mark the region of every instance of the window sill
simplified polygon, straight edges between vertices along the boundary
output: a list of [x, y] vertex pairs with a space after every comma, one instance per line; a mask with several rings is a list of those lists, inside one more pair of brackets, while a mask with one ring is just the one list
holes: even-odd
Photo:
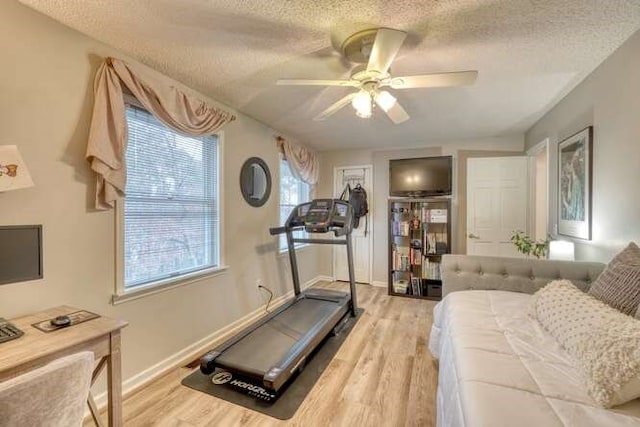
[[[311, 244], [306, 243], [299, 246], [295, 247], [296, 252], [298, 252], [307, 248], [311, 247]], [[278, 257], [282, 257], [287, 255], [289, 251], [288, 249], [279, 249], [278, 253]]]
[[112, 304], [116, 305], [155, 294], [194, 283], [223, 274], [230, 267], [226, 265], [203, 270], [184, 275], [178, 278], [170, 278], [144, 285], [122, 293], [117, 293], [112, 296]]

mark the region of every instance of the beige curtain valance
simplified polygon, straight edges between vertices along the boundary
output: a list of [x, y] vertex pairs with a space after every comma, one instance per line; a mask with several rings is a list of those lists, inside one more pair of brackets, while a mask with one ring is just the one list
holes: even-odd
[[294, 143], [279, 136], [276, 139], [278, 147], [283, 156], [289, 164], [292, 172], [295, 177], [310, 185], [313, 190], [318, 181], [319, 175], [319, 160], [317, 154], [313, 151], [302, 145]]
[[209, 135], [214, 133], [227, 123], [235, 119], [235, 115], [210, 105], [193, 95], [189, 94], [178, 88], [179, 84], [168, 78], [152, 72], [144, 67], [128, 63], [115, 58], [106, 58], [98, 70], [94, 83], [94, 107], [86, 156], [97, 176], [96, 198], [95, 203], [97, 209], [109, 209], [114, 207], [116, 200], [124, 197], [126, 180], [125, 154], [127, 142], [127, 127], [122, 83], [144, 107], [164, 124], [178, 132], [193, 136]]

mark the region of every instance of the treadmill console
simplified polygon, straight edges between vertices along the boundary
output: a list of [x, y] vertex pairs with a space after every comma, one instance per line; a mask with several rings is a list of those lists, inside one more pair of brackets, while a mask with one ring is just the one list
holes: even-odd
[[331, 219], [333, 212], [333, 200], [314, 200], [309, 207], [308, 211], [304, 219], [304, 225], [307, 232], [327, 232], [329, 228]]
[[341, 235], [351, 232], [351, 222], [352, 208], [346, 201], [334, 199], [316, 199], [312, 201], [298, 206], [294, 209], [287, 222], [286, 227], [290, 228], [297, 227], [303, 227], [307, 232], [314, 233], [325, 233], [331, 231]]

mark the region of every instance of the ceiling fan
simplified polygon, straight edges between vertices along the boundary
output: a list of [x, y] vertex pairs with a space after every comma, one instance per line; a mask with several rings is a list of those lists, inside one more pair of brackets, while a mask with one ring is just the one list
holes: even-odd
[[441, 87], [472, 85], [475, 81], [479, 72], [475, 71], [454, 72], [398, 77], [392, 77], [388, 71], [407, 35], [407, 32], [386, 28], [374, 28], [355, 33], [346, 39], [341, 46], [342, 52], [350, 61], [364, 63], [354, 68], [349, 80], [327, 80], [281, 79], [277, 81], [277, 85], [304, 85], [353, 87], [357, 90], [334, 103], [313, 119], [320, 122], [351, 103], [358, 117], [367, 118], [372, 117], [374, 105], [382, 109], [393, 123], [398, 124], [409, 119], [409, 115], [390, 92], [380, 88], [403, 89]]

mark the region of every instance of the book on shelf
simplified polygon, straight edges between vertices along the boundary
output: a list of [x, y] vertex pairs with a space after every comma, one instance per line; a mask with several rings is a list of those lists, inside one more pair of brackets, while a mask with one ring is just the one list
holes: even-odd
[[434, 223], [446, 223], [448, 222], [447, 213], [447, 209], [431, 209], [429, 213], [429, 222]]
[[427, 258], [422, 265], [421, 274], [422, 278], [434, 280], [441, 280], [440, 263], [431, 261]]
[[448, 209], [430, 209], [424, 206], [423, 206], [420, 211], [419, 217], [422, 223], [448, 223]]
[[425, 229], [422, 236], [424, 252], [426, 254], [442, 254], [447, 253], [447, 243], [448, 239], [447, 232], [430, 232]]
[[409, 236], [410, 228], [410, 222], [408, 221], [393, 221], [391, 225], [392, 229], [392, 235], [395, 236], [399, 236], [404, 237]]
[[395, 243], [392, 247], [392, 269], [396, 271], [408, 271], [411, 266], [411, 256], [409, 247], [398, 247]]
[[428, 232], [425, 237], [426, 243], [427, 253], [430, 254], [435, 254], [436, 252], [436, 246], [437, 238], [436, 233], [432, 233]]
[[406, 271], [408, 271], [410, 267], [409, 256], [407, 255], [402, 255], [400, 258], [400, 263], [399, 270]]
[[422, 292], [421, 291], [421, 280], [418, 278], [413, 278], [412, 277], [411, 282], [412, 295], [421, 296]]
[[396, 245], [392, 243], [391, 248], [391, 268], [392, 270], [396, 270], [397, 264], [397, 247]]

